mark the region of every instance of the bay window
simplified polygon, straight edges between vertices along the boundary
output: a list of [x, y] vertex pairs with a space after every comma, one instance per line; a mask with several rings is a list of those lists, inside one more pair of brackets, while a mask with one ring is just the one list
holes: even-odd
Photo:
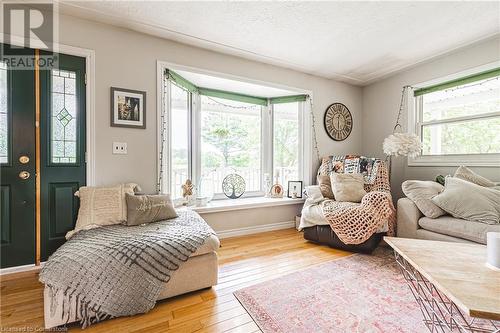
[[170, 84], [170, 121], [176, 125], [171, 127], [171, 170], [172, 168], [170, 192], [174, 197], [180, 197], [182, 194], [181, 185], [189, 178], [191, 178], [190, 161], [190, 142], [189, 138], [190, 126], [191, 94], [187, 91], [175, 84]]
[[290, 103], [273, 104], [273, 161], [274, 175], [278, 177], [279, 181], [287, 192], [288, 181], [291, 181], [300, 179], [300, 161], [302, 160], [301, 147], [301, 143], [302, 131], [300, 123], [301, 107], [302, 102], [288, 102]]
[[427, 164], [450, 165], [462, 164], [477, 165], [500, 165], [500, 69], [495, 69], [414, 90], [415, 102], [415, 110], [414, 114], [416, 134], [422, 139], [422, 155], [410, 161], [410, 165]]
[[224, 178], [227, 174], [236, 173], [244, 178], [247, 192], [261, 192], [261, 186], [262, 168], [261, 164], [262, 152], [262, 135], [261, 131], [262, 113], [261, 106], [218, 98], [201, 96], [201, 128], [200, 132], [201, 140], [200, 150], [201, 158], [200, 164], [201, 168], [200, 179], [203, 183], [202, 187], [209, 186], [215, 194], [222, 194], [221, 185]]
[[162, 91], [164, 104], [161, 127], [160, 178], [159, 187], [161, 192], [169, 192], [175, 200], [182, 197], [182, 185], [187, 179], [191, 179], [201, 197], [226, 198], [222, 192], [222, 181], [228, 174], [235, 173], [244, 178], [246, 187], [244, 196], [263, 196], [266, 192], [264, 179], [271, 179], [273, 184], [277, 181], [287, 190], [288, 181], [304, 180], [303, 153], [304, 145], [303, 132], [305, 95], [299, 95], [276, 98], [270, 97], [256, 97], [230, 92], [197, 87], [177, 74], [167, 71]]

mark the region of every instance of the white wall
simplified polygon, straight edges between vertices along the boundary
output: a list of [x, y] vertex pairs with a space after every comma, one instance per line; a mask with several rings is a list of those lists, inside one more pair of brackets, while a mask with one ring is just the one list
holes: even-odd
[[[129, 181], [138, 182], [146, 192], [154, 192], [156, 184], [156, 61], [160, 60], [249, 78], [313, 91], [320, 150], [322, 154], [337, 153], [361, 153], [361, 124], [362, 94], [361, 88], [313, 76], [282, 68], [210, 51], [111, 26], [69, 16], [60, 16], [60, 43], [95, 50], [96, 66], [95, 92], [96, 96], [96, 181], [97, 185]], [[109, 90], [111, 86], [147, 91], [147, 122], [145, 130], [110, 127], [109, 122], [110, 103]], [[323, 112], [329, 104], [335, 102], [341, 102], [347, 105], [353, 114], [354, 124], [353, 131], [348, 139], [341, 143], [336, 143], [327, 137], [322, 124]], [[111, 155], [112, 141], [123, 141], [128, 143], [128, 155]]]
[[[500, 60], [500, 38], [494, 38], [443, 56], [367, 86], [363, 90], [363, 103], [362, 122], [363, 126], [362, 137], [362, 154], [371, 156], [383, 157], [382, 143], [384, 138], [392, 132], [398, 112], [402, 86], [411, 85], [427, 81]], [[401, 182], [407, 179], [415, 179], [428, 180], [433, 179], [439, 174], [452, 174], [457, 167], [408, 167], [406, 158], [395, 158], [393, 162], [393, 170], [392, 187], [394, 196], [398, 198], [402, 196], [401, 189]], [[484, 167], [472, 168], [482, 175], [494, 180], [500, 181], [500, 168]], [[407, 116], [405, 113], [402, 120], [403, 126], [407, 128]]]
[[[95, 177], [96, 185], [105, 185], [123, 182], [137, 182], [145, 192], [151, 193], [156, 191], [157, 171], [156, 123], [157, 107], [156, 64], [157, 60], [189, 66], [312, 91], [314, 99], [314, 111], [317, 121], [317, 131], [319, 147], [321, 154], [361, 153], [362, 89], [351, 85], [325, 79], [283, 68], [210, 51], [100, 23], [61, 14], [59, 43], [82, 48], [95, 50], [95, 136], [96, 146], [95, 159]], [[216, 231], [230, 230], [274, 223], [292, 221], [300, 210], [301, 204], [224, 213], [203, 214]], [[110, 90], [111, 86], [146, 91], [147, 96], [146, 130], [110, 127]], [[335, 102], [343, 102], [351, 111], [354, 122], [353, 130], [349, 138], [343, 142], [335, 142], [328, 137], [322, 125], [324, 111], [328, 105]], [[128, 142], [128, 155], [112, 155], [111, 150], [113, 141]], [[314, 162], [314, 168], [318, 167], [318, 162]], [[316, 170], [311, 173], [312, 179]]]

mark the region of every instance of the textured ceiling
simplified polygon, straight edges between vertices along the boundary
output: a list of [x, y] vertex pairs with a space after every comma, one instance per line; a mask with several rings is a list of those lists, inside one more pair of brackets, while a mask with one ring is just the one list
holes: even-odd
[[189, 44], [268, 63], [286, 67], [312, 74], [362, 85], [435, 56], [500, 33], [500, 2], [283, 2], [160, 2], [116, 1], [80, 2], [63, 2], [61, 10], [69, 14], [93, 19]]

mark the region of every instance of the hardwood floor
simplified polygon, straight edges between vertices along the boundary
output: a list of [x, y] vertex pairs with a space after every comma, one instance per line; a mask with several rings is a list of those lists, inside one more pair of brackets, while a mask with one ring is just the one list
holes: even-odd
[[[259, 328], [232, 294], [236, 290], [337, 258], [349, 255], [349, 253], [310, 243], [302, 239], [302, 234], [293, 229], [287, 229], [246, 236], [222, 239], [222, 247], [218, 250], [219, 262], [219, 284], [212, 288], [194, 292], [158, 302], [155, 308], [146, 314], [114, 319], [90, 326], [84, 332], [250, 332], [260, 332]], [[42, 284], [38, 282], [38, 273], [28, 272], [1, 277], [0, 331], [6, 331], [14, 327], [43, 327], [43, 307]], [[69, 331], [80, 332], [80, 327], [76, 324], [68, 325]]]

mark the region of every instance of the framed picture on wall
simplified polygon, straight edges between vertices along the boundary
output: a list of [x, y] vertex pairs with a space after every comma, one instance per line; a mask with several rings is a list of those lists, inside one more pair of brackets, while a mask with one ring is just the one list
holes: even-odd
[[125, 127], [146, 129], [146, 92], [120, 88], [111, 87], [110, 100], [111, 98], [111, 126], [116, 127]]
[[286, 195], [290, 198], [302, 198], [302, 190], [303, 182], [301, 181], [288, 181], [288, 195]]

